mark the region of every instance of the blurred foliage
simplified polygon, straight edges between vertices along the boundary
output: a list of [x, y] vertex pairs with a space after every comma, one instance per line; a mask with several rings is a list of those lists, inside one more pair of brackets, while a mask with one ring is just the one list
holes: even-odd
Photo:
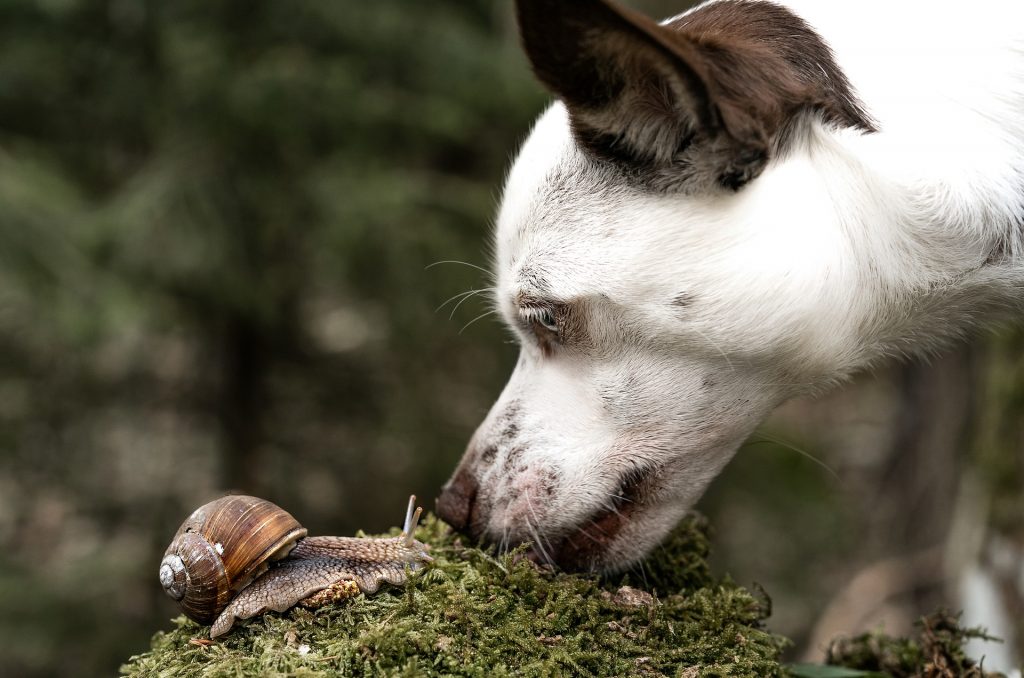
[[[983, 372], [982, 388], [976, 399], [976, 412], [971, 449], [974, 469], [982, 485], [986, 487], [990, 498], [988, 523], [993, 531], [1024, 539], [1024, 440], [1024, 334], [1005, 332], [995, 336], [987, 345], [981, 365]], [[1020, 640], [1024, 648], [1024, 627]]]
[[773, 627], [802, 643], [813, 619], [820, 613], [821, 599], [843, 584], [843, 562], [859, 545], [863, 536], [849, 505], [844, 502], [835, 473], [804, 453], [804, 441], [791, 437], [787, 440], [759, 432], [741, 448], [722, 476], [715, 481], [701, 505], [714, 519], [715, 548], [710, 559], [716, 569], [729, 571], [745, 585], [761, 584], [767, 587], [776, 603], [772, 623]]
[[511, 366], [514, 352], [495, 323], [477, 323], [460, 336], [459, 328], [488, 307], [472, 298], [453, 317], [434, 311], [448, 296], [487, 285], [479, 270], [440, 259], [486, 265], [489, 220], [508, 156], [547, 97], [533, 82], [514, 41], [510, 6], [485, 0], [430, 2], [187, 2], [13, 0], [0, 4], [0, 546], [3, 664], [14, 675], [95, 675], [112, 669], [174, 611], [154, 585], [155, 565], [169, 535], [192, 507], [228, 488], [274, 497], [317, 532], [341, 533], [390, 525], [410, 490], [433, 498]]

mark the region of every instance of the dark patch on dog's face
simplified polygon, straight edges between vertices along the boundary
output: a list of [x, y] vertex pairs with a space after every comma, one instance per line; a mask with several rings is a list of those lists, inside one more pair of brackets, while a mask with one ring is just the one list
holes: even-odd
[[478, 458], [480, 468], [492, 466], [499, 457], [504, 458], [503, 465], [508, 466], [511, 452], [515, 450], [516, 438], [519, 432], [519, 405], [518, 401], [512, 401], [497, 418], [494, 431], [486, 438], [487, 442], [480, 448]]
[[489, 444], [483, 448], [480, 454], [480, 462], [484, 465], [489, 465], [493, 463], [498, 453], [498, 447], [494, 444]]
[[561, 481], [560, 475], [554, 470], [549, 468], [542, 471], [536, 486], [538, 489], [538, 495], [543, 500], [550, 500], [555, 494]]
[[678, 309], [684, 309], [689, 308], [693, 303], [696, 297], [692, 294], [687, 292], [681, 292], [671, 299], [671, 304]]
[[512, 401], [504, 410], [497, 420], [491, 438], [501, 448], [503, 457], [502, 468], [502, 473], [508, 476], [516, 472], [520, 465], [525, 450], [518, 438], [520, 431], [519, 419], [520, 415], [520, 404], [516, 401]]
[[497, 430], [494, 438], [499, 445], [508, 445], [513, 443], [519, 433], [519, 429], [520, 405], [518, 401], [512, 400], [504, 409], [497, 421]]
[[515, 445], [508, 448], [505, 454], [504, 467], [503, 473], [514, 473], [520, 466], [525, 450], [523, 446], [519, 445]]

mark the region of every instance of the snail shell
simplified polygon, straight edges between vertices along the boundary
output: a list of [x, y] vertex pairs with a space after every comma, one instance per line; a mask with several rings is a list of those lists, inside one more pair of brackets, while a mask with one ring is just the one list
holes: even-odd
[[285, 557], [307, 532], [289, 513], [269, 501], [245, 495], [229, 495], [206, 504], [193, 512], [180, 527], [166, 552], [159, 569], [160, 582], [167, 593], [178, 602], [186, 616], [200, 623], [209, 624], [223, 611], [234, 595], [266, 570], [272, 561]]

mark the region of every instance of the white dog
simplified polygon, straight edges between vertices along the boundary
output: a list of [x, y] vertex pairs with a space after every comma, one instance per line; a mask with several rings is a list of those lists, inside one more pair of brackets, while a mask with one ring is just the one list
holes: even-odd
[[758, 424], [778, 405], [793, 396], [819, 391], [884, 358], [935, 351], [979, 323], [1024, 308], [1024, 2], [985, 0], [954, 6], [941, 3], [807, 0], [789, 7], [764, 0], [716, 0], [659, 24], [602, 0], [517, 0], [524, 46], [538, 77], [560, 100], [539, 118], [508, 177], [496, 232], [496, 304], [522, 344], [518, 366], [437, 502], [440, 515], [457, 527], [504, 545], [530, 540], [538, 557], [573, 569], [618, 570], [638, 560], [673, 527]]

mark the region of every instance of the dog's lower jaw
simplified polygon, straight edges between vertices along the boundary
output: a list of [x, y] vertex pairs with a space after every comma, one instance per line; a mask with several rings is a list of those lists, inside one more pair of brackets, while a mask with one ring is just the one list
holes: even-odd
[[[631, 562], [609, 562], [610, 553], [622, 550], [622, 545], [613, 549], [633, 514], [639, 510], [636, 504], [617, 502], [618, 506], [601, 512], [590, 519], [584, 524], [566, 536], [549, 544], [545, 547], [531, 546], [531, 551], [535, 554], [534, 559], [543, 562], [548, 559], [559, 568], [568, 571], [610, 573], [627, 567]], [[637, 559], [642, 558], [645, 552], [639, 552], [631, 551]]]
[[[636, 505], [618, 501], [616, 506], [593, 516], [583, 525], [569, 532], [563, 537], [549, 538], [537, 531], [537, 526], [519, 533], [533, 532], [523, 543], [528, 543], [527, 557], [540, 564], [555, 566], [568, 571], [602, 571], [608, 569], [605, 564], [607, 547], [613, 543], [627, 521], [636, 510]], [[477, 500], [478, 486], [476, 481], [468, 471], [461, 468], [443, 488], [436, 504], [436, 513], [455, 530], [475, 540], [488, 541], [498, 541], [487, 534], [479, 517], [479, 506]], [[518, 544], [511, 543], [502, 545], [513, 549]]]
[[526, 555], [535, 562], [552, 566], [563, 571], [610, 575], [626, 570], [642, 560], [661, 543], [688, 511], [682, 505], [648, 504], [625, 504], [596, 514], [578, 527], [560, 538], [544, 539], [540, 547], [532, 540]]
[[454, 529], [475, 541], [500, 544], [503, 549], [510, 550], [527, 543], [526, 557], [535, 563], [570, 572], [586, 572], [606, 575], [624, 570], [641, 560], [658, 545], [685, 514], [689, 503], [662, 502], [645, 496], [639, 491], [643, 487], [625, 488], [608, 507], [591, 514], [572, 527], [552, 534], [539, 525], [518, 526], [507, 541], [487, 528], [487, 519], [481, 514], [486, 510], [479, 501], [477, 482], [467, 470], [460, 468], [443, 489], [436, 505], [438, 516]]

